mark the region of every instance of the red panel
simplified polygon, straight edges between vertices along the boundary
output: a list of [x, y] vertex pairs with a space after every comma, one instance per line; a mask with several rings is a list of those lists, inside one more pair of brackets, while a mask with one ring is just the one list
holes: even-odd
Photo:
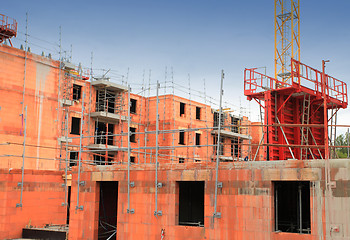
[[[265, 125], [269, 125], [264, 128], [266, 134], [264, 143], [268, 144], [266, 160], [284, 160], [293, 158], [302, 159], [300, 145], [320, 146], [320, 148], [310, 148], [306, 154], [306, 159], [319, 158], [323, 158], [325, 153], [324, 146], [324, 127], [312, 127], [309, 132], [305, 130], [306, 138], [303, 145], [301, 139], [301, 124], [306, 124], [302, 122], [304, 100], [304, 96], [310, 97], [310, 112], [308, 116], [308, 124], [315, 124], [324, 125], [323, 93], [326, 93], [327, 108], [346, 108], [348, 103], [347, 90], [347, 85], [343, 82], [336, 79], [328, 75], [325, 75], [326, 86], [322, 85], [322, 72], [301, 63], [293, 59], [291, 61], [291, 76], [287, 82], [282, 82], [278, 80], [257, 72], [253, 69], [245, 69], [245, 78], [244, 91], [249, 100], [254, 99], [264, 100], [265, 104]], [[283, 126], [284, 124], [299, 124], [296, 126]], [[282, 123], [282, 127], [270, 125]]]

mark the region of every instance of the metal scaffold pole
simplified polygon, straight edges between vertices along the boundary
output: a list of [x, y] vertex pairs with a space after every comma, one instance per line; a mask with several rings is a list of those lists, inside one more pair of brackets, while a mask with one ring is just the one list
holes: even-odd
[[221, 213], [217, 212], [217, 204], [218, 186], [218, 176], [219, 164], [220, 158], [219, 160], [220, 146], [220, 140], [221, 124], [222, 106], [223, 87], [224, 72], [222, 69], [221, 75], [220, 94], [219, 114], [218, 132], [217, 139], [216, 160], [216, 167], [215, 186], [215, 193], [214, 208], [214, 212], [213, 217], [216, 218], [221, 218]]
[[130, 183], [130, 165], [131, 163], [130, 158], [131, 153], [130, 136], [130, 126], [131, 122], [130, 111], [131, 102], [130, 101], [130, 94], [131, 88], [130, 90], [130, 85], [128, 85], [128, 102], [127, 106], [128, 116], [128, 123], [127, 121], [128, 133], [127, 135], [128, 137], [127, 141], [128, 145], [127, 149], [128, 155], [128, 162], [127, 173], [128, 171], [127, 178], [128, 184], [127, 188], [128, 192], [128, 200], [127, 213], [133, 214], [134, 213], [134, 209], [130, 209]]
[[350, 151], [349, 145], [350, 143], [349, 142], [350, 142], [349, 129], [348, 127], [348, 134], [347, 139], [348, 137], [347, 141], [348, 140], [348, 159], [349, 157], [349, 149]]
[[[60, 116], [60, 103], [61, 85], [61, 81], [62, 63], [62, 34], [61, 25], [59, 28], [59, 59], [58, 78], [58, 90], [57, 97], [58, 95], [57, 102], [57, 120], [56, 118], [57, 124], [57, 128], [59, 128], [59, 124], [60, 124], [59, 120]], [[60, 157], [59, 166], [60, 171], [61, 169], [61, 158], [62, 148], [60, 148], [59, 157]], [[67, 175], [64, 176], [67, 178]], [[62, 131], [62, 129], [60, 130]], [[62, 132], [61, 133], [62, 136]], [[67, 141], [67, 139], [65, 140]], [[67, 144], [67, 142], [65, 143]], [[65, 202], [66, 204], [66, 201]]]
[[65, 153], [65, 201], [63, 205], [66, 206], [68, 205], [67, 202], [68, 188], [67, 183], [67, 179], [68, 163], [68, 108], [66, 108], [66, 113], [65, 118], [66, 120], [65, 124], [66, 130], [66, 136]]
[[25, 50], [24, 65], [24, 69], [23, 86], [22, 103], [22, 116], [21, 114], [22, 120], [22, 124], [23, 122], [23, 117], [25, 108], [24, 105], [25, 96], [26, 80], [27, 63], [28, 49], [28, 13], [26, 13], [26, 22], [25, 45]]
[[77, 195], [77, 201], [76, 210], [78, 209], [83, 210], [83, 206], [81, 206], [79, 205], [79, 201], [80, 185], [84, 185], [84, 182], [81, 182], [80, 179], [81, 170], [82, 160], [82, 155], [81, 157], [82, 151], [82, 146], [83, 132], [84, 116], [84, 112], [85, 108], [84, 106], [85, 92], [83, 92], [82, 105], [81, 119], [80, 130], [79, 142], [79, 146], [78, 167], [78, 176]]
[[158, 142], [159, 128], [159, 111], [158, 113], [159, 107], [159, 83], [157, 80], [156, 97], [156, 143], [155, 162], [155, 209], [154, 214], [155, 216], [160, 215], [158, 216], [162, 215], [162, 211], [158, 211], [158, 158], [159, 146]]
[[[327, 98], [326, 91], [328, 86], [327, 85], [325, 70], [325, 66], [326, 62], [330, 62], [328, 61], [322, 60], [322, 86], [323, 102], [324, 124], [324, 136], [325, 156], [324, 155], [325, 163], [325, 173], [326, 191], [325, 196], [326, 194], [326, 206], [328, 209], [328, 213], [331, 212], [331, 180], [329, 156], [329, 149], [328, 128], [328, 117], [327, 102]], [[326, 213], [326, 229], [330, 228], [331, 215]], [[327, 235], [328, 236], [329, 232]]]
[[24, 130], [23, 147], [22, 159], [21, 176], [21, 183], [18, 183], [18, 187], [20, 184], [21, 188], [20, 199], [20, 203], [16, 204], [16, 207], [22, 207], [23, 199], [23, 190], [24, 176], [24, 172], [25, 156], [26, 140], [27, 116], [27, 106], [25, 106], [24, 113]]

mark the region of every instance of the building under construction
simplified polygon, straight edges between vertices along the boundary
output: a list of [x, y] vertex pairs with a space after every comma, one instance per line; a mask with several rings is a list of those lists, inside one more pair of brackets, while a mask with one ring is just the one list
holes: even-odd
[[143, 84], [137, 93], [127, 83], [108, 78], [106, 73], [98, 77], [80, 66], [62, 59], [54, 60], [49, 56], [31, 53], [26, 44], [23, 50], [4, 44], [16, 35], [17, 22], [0, 14], [0, 74], [0, 92], [2, 96], [0, 104], [0, 239], [28, 238], [35, 239], [273, 239], [277, 240], [294, 239], [350, 239], [350, 159], [337, 159], [334, 143], [337, 129], [336, 117], [338, 110], [347, 108], [347, 84], [321, 71], [310, 67], [300, 62], [299, 0], [275, 0], [276, 71], [273, 78], [260, 73], [254, 68], [245, 70], [244, 93], [249, 100], [254, 100], [260, 105], [262, 122], [253, 123], [242, 113], [226, 107], [222, 100], [224, 73], [217, 77], [221, 84], [219, 101], [215, 101], [202, 92], [177, 85], [169, 73], [168, 81]]

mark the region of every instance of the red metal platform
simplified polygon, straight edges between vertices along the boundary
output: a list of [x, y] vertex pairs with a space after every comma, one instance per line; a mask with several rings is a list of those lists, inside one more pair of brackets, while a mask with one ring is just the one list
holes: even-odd
[[255, 99], [264, 109], [265, 113], [264, 142], [266, 146], [266, 160], [283, 160], [292, 158], [301, 159], [313, 159], [324, 158], [325, 151], [324, 128], [320, 127], [324, 124], [324, 96], [326, 96], [326, 108], [336, 110], [340, 108], [346, 108], [348, 104], [347, 89], [347, 84], [326, 74], [325, 75], [325, 85], [322, 81], [322, 72], [292, 59], [291, 62], [291, 70], [288, 74], [288, 80], [284, 82], [257, 72], [255, 68], [249, 69], [245, 69], [244, 92], [249, 100]]
[[15, 19], [8, 17], [2, 14], [0, 14], [0, 43], [4, 41], [5, 39], [9, 39], [17, 36], [17, 23]]

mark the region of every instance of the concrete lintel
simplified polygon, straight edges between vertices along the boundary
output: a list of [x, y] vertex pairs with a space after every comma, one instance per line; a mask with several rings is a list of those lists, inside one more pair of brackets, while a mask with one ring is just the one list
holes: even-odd
[[107, 80], [103, 79], [99, 79], [91, 82], [91, 85], [97, 88], [105, 88], [109, 90], [117, 92], [120, 91], [126, 91], [128, 90], [127, 86], [125, 86], [111, 82]]
[[101, 112], [93, 112], [89, 115], [93, 118], [98, 118], [99, 121], [109, 123], [116, 123], [120, 121], [127, 121], [128, 117], [126, 116], [121, 115], [113, 113], [105, 112], [99, 111]]
[[64, 107], [68, 107], [73, 105], [73, 101], [68, 99], [61, 99], [59, 100], [60, 102], [63, 106]]
[[64, 136], [60, 137], [58, 137], [59, 144], [60, 143], [64, 142], [67, 143], [71, 143], [72, 141], [72, 139], [70, 138], [68, 138]]
[[[238, 138], [246, 140], [252, 139], [251, 136], [237, 133], [225, 130], [221, 130], [220, 133], [221, 136], [225, 137], [234, 138]], [[217, 135], [218, 134], [218, 130], [214, 130], [210, 133]]]

